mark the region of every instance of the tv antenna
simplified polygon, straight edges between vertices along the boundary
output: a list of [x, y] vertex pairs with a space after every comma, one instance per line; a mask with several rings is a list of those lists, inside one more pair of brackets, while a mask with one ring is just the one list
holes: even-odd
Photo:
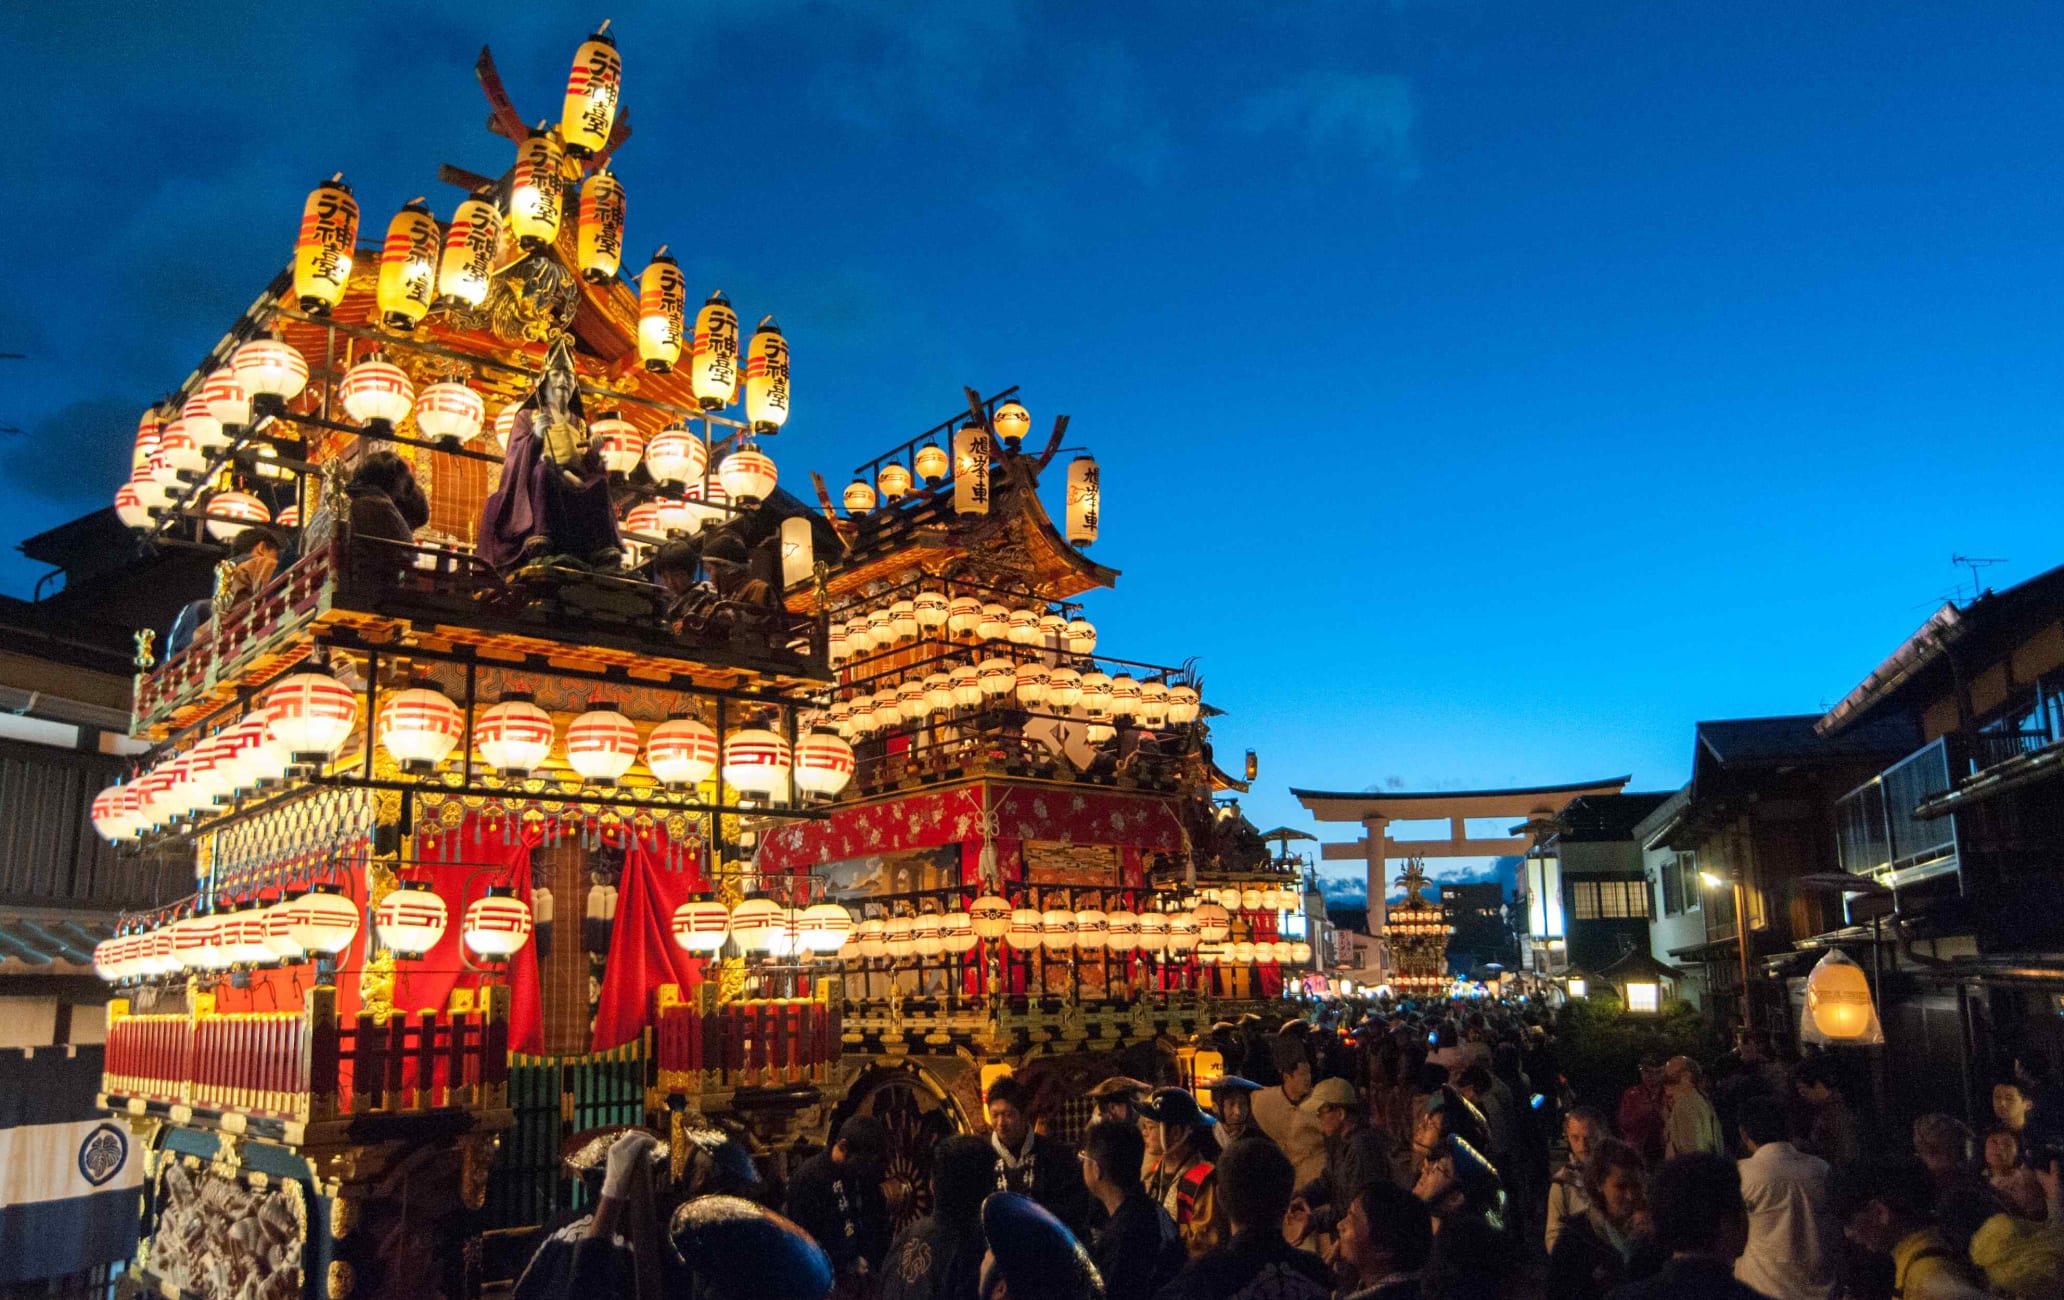
[[1981, 568], [2008, 562], [2007, 558], [1997, 557], [1972, 557], [1953, 553], [1951, 560], [1952, 565], [1970, 568], [1973, 587], [1972, 599], [1976, 599], [1983, 591], [1979, 572]]

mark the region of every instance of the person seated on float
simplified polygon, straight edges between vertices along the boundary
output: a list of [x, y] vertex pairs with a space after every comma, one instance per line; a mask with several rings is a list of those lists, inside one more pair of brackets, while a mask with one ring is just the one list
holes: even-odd
[[362, 594], [376, 597], [394, 588], [412, 564], [415, 530], [428, 524], [431, 509], [408, 461], [392, 451], [378, 451], [366, 457], [346, 484], [352, 542], [349, 555], [349, 580]]
[[[234, 608], [265, 589], [277, 570], [282, 552], [282, 545], [278, 534], [266, 525], [252, 525], [244, 528], [231, 543], [229, 561], [234, 566], [222, 583], [221, 595], [226, 608]], [[202, 627], [213, 618], [215, 597], [207, 597], [187, 603], [182, 609], [167, 634], [166, 653], [168, 657], [189, 647]]]
[[499, 488], [486, 500], [477, 532], [479, 558], [499, 570], [509, 570], [556, 555], [606, 571], [620, 566], [622, 545], [607, 477], [598, 452], [591, 445], [569, 337], [563, 334], [551, 343], [537, 384], [517, 409], [506, 446]]

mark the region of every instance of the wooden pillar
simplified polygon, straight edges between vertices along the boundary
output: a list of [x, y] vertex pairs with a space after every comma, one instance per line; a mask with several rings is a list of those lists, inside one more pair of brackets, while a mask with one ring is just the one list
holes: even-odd
[[1377, 983], [1384, 983], [1387, 976], [1387, 819], [1380, 816], [1371, 816], [1364, 819], [1367, 872], [1368, 932], [1375, 940]]

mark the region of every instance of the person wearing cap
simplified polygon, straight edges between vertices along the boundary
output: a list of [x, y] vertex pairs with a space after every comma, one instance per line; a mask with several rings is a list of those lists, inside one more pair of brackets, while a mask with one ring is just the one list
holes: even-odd
[[661, 1300], [665, 1261], [654, 1187], [666, 1168], [669, 1147], [645, 1129], [604, 1129], [577, 1136], [563, 1163], [595, 1199], [593, 1210], [547, 1230], [513, 1290], [517, 1300], [564, 1300], [577, 1296], [605, 1295]]
[[1085, 1094], [1094, 1104], [1097, 1119], [1136, 1124], [1139, 1117], [1135, 1109], [1137, 1101], [1151, 1091], [1150, 1084], [1122, 1075], [1103, 1079]]
[[1320, 1079], [1302, 1105], [1316, 1116], [1327, 1145], [1323, 1176], [1301, 1187], [1293, 1200], [1290, 1219], [1286, 1221], [1286, 1235], [1294, 1242], [1334, 1234], [1339, 1217], [1346, 1212], [1356, 1194], [1371, 1181], [1388, 1178], [1388, 1150], [1381, 1137], [1366, 1122], [1366, 1109], [1351, 1083], [1341, 1078]]
[[945, 1138], [934, 1147], [931, 1172], [932, 1213], [907, 1226], [891, 1245], [882, 1270], [879, 1300], [975, 1300], [985, 1246], [981, 1222], [981, 1203], [994, 1189], [998, 1156], [987, 1141], [979, 1137], [964, 1135]]
[[841, 1281], [859, 1288], [877, 1271], [889, 1245], [889, 1216], [881, 1185], [887, 1157], [887, 1133], [880, 1120], [868, 1115], [856, 1115], [844, 1120], [831, 1147], [807, 1159], [789, 1180], [786, 1214], [815, 1239], [830, 1259]]
[[1211, 1098], [1213, 1111], [1218, 1122], [1217, 1136], [1222, 1150], [1235, 1142], [1252, 1136], [1269, 1140], [1254, 1119], [1252, 1105], [1254, 1094], [1262, 1090], [1262, 1085], [1237, 1075], [1222, 1075], [1208, 1081], [1202, 1086]]
[[[693, 1297], [697, 1300], [826, 1300], [835, 1282], [832, 1262], [820, 1245], [796, 1224], [773, 1211], [739, 1197], [710, 1194], [686, 1201], [675, 1210], [669, 1228], [672, 1259], [665, 1293], [668, 1298]], [[599, 1300], [626, 1293], [597, 1290], [581, 1292], [581, 1300]]]
[[1158, 1136], [1161, 1153], [1144, 1179], [1148, 1194], [1164, 1207], [1178, 1228], [1190, 1258], [1200, 1256], [1223, 1240], [1227, 1230], [1216, 1195], [1215, 1166], [1209, 1156], [1217, 1150], [1212, 1133], [1216, 1123], [1204, 1114], [1191, 1093], [1179, 1087], [1158, 1088], [1140, 1108], [1144, 1121]]
[[1161, 1205], [1147, 1194], [1139, 1174], [1145, 1148], [1140, 1124], [1100, 1119], [1087, 1129], [1080, 1158], [1085, 1184], [1105, 1213], [1106, 1221], [1089, 1246], [1109, 1300], [1149, 1300], [1187, 1261], [1187, 1252], [1172, 1218]]
[[1075, 1237], [1062, 1222], [1032, 1198], [1013, 1192], [994, 1192], [982, 1203], [981, 1218], [986, 1244], [978, 1288], [978, 1300], [1104, 1300], [1105, 1293], [1100, 1274]]
[[1296, 1249], [1284, 1240], [1283, 1221], [1293, 1194], [1294, 1169], [1286, 1155], [1274, 1144], [1252, 1138], [1234, 1143], [1222, 1156], [1219, 1166], [1229, 1237], [1194, 1260], [1160, 1293], [1156, 1300], [1328, 1300], [1332, 1290], [1329, 1272], [1314, 1254]]
[[1300, 1108], [1315, 1083], [1307, 1043], [1297, 1035], [1279, 1035], [1271, 1040], [1271, 1052], [1282, 1083], [1256, 1093], [1252, 1103], [1254, 1119], [1292, 1161], [1300, 1186], [1322, 1175], [1325, 1161], [1324, 1138], [1314, 1114]]
[[1089, 1200], [1075, 1153], [1059, 1140], [1036, 1132], [1030, 1116], [1031, 1091], [1014, 1076], [1004, 1075], [991, 1084], [984, 1098], [991, 1128], [990, 1141], [999, 1157], [997, 1190], [1023, 1193], [1041, 1204], [1079, 1235], [1087, 1230]]
[[1617, 1126], [1620, 1137], [1638, 1150], [1653, 1165], [1663, 1159], [1664, 1115], [1667, 1104], [1664, 1087], [1665, 1058], [1658, 1052], [1649, 1051], [1640, 1058], [1638, 1081], [1623, 1091], [1618, 1107]]
[[1519, 1263], [1511, 1238], [1496, 1219], [1504, 1198], [1498, 1174], [1488, 1159], [1463, 1138], [1449, 1134], [1429, 1153], [1413, 1191], [1426, 1205], [1435, 1225], [1435, 1244], [1426, 1272], [1426, 1289], [1430, 1294], [1472, 1300], [1497, 1296]]

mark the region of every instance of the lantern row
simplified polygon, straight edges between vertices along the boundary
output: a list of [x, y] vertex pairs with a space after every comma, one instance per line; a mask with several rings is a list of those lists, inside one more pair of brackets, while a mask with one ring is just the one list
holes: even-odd
[[[91, 823], [102, 836], [116, 843], [203, 813], [224, 802], [334, 757], [351, 735], [361, 713], [357, 693], [325, 672], [293, 672], [266, 690], [243, 719], [154, 764], [132, 780], [100, 791], [90, 807]], [[568, 724], [562, 749], [569, 768], [590, 784], [612, 784], [627, 774], [642, 753], [656, 781], [668, 787], [697, 786], [717, 774], [742, 794], [765, 799], [785, 794], [790, 779], [806, 795], [833, 797], [844, 789], [855, 771], [852, 747], [831, 728], [815, 729], [792, 748], [779, 734], [759, 726], [737, 729], [720, 745], [715, 730], [696, 719], [679, 715], [658, 723], [642, 738], [633, 720], [611, 708], [594, 706]], [[383, 750], [408, 772], [429, 772], [448, 757], [464, 737], [464, 716], [459, 706], [434, 687], [417, 685], [385, 697], [372, 730]], [[523, 777], [548, 761], [559, 739], [553, 718], [524, 694], [512, 693], [480, 712], [473, 727], [474, 749], [483, 763], [504, 776]]]

